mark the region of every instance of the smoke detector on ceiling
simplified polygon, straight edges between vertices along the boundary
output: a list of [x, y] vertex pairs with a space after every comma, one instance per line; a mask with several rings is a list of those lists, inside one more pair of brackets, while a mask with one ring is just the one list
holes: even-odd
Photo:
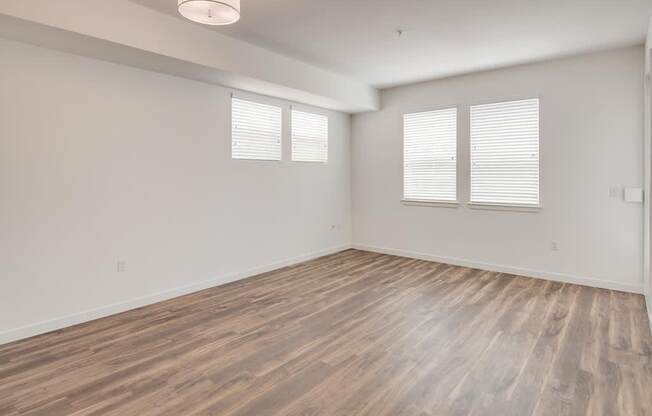
[[240, 18], [240, 0], [178, 0], [178, 10], [180, 14], [189, 20], [199, 23], [209, 25], [227, 25], [237, 22]]

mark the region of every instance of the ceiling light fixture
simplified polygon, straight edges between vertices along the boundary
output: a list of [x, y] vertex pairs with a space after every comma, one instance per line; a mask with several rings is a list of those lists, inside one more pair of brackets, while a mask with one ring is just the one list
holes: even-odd
[[178, 10], [181, 15], [190, 20], [196, 22], [209, 25], [227, 25], [237, 22], [240, 18], [240, 0], [178, 0]]

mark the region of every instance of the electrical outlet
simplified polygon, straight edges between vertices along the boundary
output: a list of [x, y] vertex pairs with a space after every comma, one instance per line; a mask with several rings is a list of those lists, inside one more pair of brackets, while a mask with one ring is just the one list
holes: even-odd
[[116, 271], [120, 273], [126, 272], [127, 268], [127, 261], [124, 259], [119, 259], [116, 264]]
[[551, 244], [551, 250], [554, 251], [558, 251], [559, 249], [559, 245], [557, 241], [552, 241]]

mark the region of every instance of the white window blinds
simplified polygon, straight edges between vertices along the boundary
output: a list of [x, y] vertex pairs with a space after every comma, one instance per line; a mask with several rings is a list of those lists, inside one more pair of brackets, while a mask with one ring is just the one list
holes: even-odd
[[523, 100], [471, 106], [470, 110], [471, 126], [471, 203], [535, 206], [539, 206], [539, 98]]
[[282, 109], [279, 107], [240, 99], [232, 97], [232, 159], [281, 160]]
[[450, 108], [441, 110], [408, 114], [404, 114], [404, 200], [431, 201], [453, 202], [457, 200], [456, 178], [457, 154], [457, 108]]
[[320, 162], [327, 162], [328, 158], [328, 116], [292, 110], [291, 117], [292, 161]]

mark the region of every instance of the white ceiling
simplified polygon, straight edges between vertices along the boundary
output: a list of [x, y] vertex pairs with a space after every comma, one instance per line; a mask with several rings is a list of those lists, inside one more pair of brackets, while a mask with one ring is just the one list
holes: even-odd
[[[652, 0], [242, 0], [242, 19], [234, 25], [213, 29], [219, 32], [357, 79], [378, 88], [384, 88], [409, 83], [584, 52], [643, 43], [652, 11]], [[176, 16], [176, 0], [131, 0], [136, 3]], [[405, 30], [401, 37], [396, 36], [396, 29]]]

